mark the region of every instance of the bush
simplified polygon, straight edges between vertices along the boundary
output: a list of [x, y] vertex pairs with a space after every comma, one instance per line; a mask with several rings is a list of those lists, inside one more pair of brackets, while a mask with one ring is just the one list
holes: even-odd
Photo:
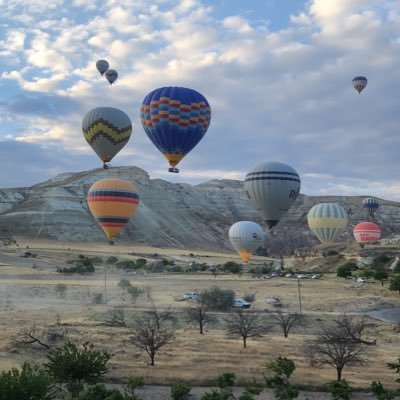
[[17, 400], [50, 400], [54, 398], [55, 389], [51, 377], [41, 370], [37, 368], [32, 368], [28, 363], [24, 363], [21, 370], [13, 368], [9, 371], [3, 371], [0, 375], [0, 400], [9, 400], [13, 399]]
[[60, 283], [56, 285], [54, 291], [55, 289], [55, 292], [61, 296], [64, 296], [67, 289], [67, 286], [65, 284], [61, 283]]
[[251, 303], [255, 301], [255, 294], [245, 294], [243, 297], [243, 299], [247, 302]]
[[122, 278], [119, 282], [117, 286], [122, 289], [126, 290], [132, 286], [128, 279], [124, 278]]
[[115, 266], [118, 269], [129, 270], [133, 270], [137, 268], [135, 262], [132, 260], [123, 260], [116, 263]]
[[140, 269], [144, 267], [147, 263], [147, 260], [143, 258], [138, 258], [136, 261], [136, 268]]
[[345, 400], [349, 400], [350, 398], [351, 388], [345, 379], [344, 379], [340, 381], [333, 381], [326, 384], [326, 387], [328, 391], [332, 396], [333, 399], [337, 400], [341, 399]]
[[235, 262], [229, 261], [230, 262], [226, 262], [223, 266], [223, 270], [232, 273], [240, 273], [242, 270], [242, 266], [239, 264]]
[[190, 395], [191, 387], [182, 382], [176, 382], [171, 385], [171, 399], [174, 400], [185, 400], [189, 399]]

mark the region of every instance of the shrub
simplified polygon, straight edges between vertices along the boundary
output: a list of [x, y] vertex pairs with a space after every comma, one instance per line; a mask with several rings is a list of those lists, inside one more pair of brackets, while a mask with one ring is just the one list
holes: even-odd
[[144, 267], [147, 263], [147, 260], [143, 258], [138, 258], [136, 261], [136, 268], [140, 269]]
[[244, 300], [250, 303], [254, 302], [255, 300], [255, 294], [245, 294], [243, 297]]
[[341, 399], [345, 400], [349, 400], [350, 398], [351, 388], [345, 379], [344, 379], [340, 381], [333, 381], [326, 384], [326, 387], [328, 391], [332, 396], [333, 399], [337, 400]]
[[235, 292], [231, 290], [224, 290], [216, 286], [214, 286], [209, 289], [205, 290], [200, 293], [200, 297], [203, 304], [207, 305], [209, 308], [213, 309], [226, 310], [230, 308], [235, 298]]
[[235, 262], [229, 261], [230, 262], [226, 262], [223, 266], [223, 270], [232, 273], [240, 273], [242, 270], [242, 266], [239, 264]]
[[117, 286], [121, 288], [122, 289], [126, 290], [132, 286], [128, 279], [124, 278], [122, 278], [119, 282]]
[[54, 398], [55, 389], [51, 377], [41, 370], [37, 368], [33, 368], [27, 363], [25, 363], [20, 370], [13, 368], [9, 371], [3, 371], [0, 375], [0, 400], [9, 400], [13, 399], [24, 400], [50, 400]]
[[135, 262], [132, 260], [124, 260], [117, 262], [115, 265], [116, 268], [119, 269], [128, 270], [132, 270], [137, 268]]
[[176, 382], [171, 385], [171, 399], [174, 400], [185, 400], [189, 399], [190, 395], [191, 387], [182, 382]]
[[349, 262], [337, 268], [337, 276], [339, 277], [346, 278], [352, 275], [352, 272], [358, 269], [357, 264], [353, 262]]

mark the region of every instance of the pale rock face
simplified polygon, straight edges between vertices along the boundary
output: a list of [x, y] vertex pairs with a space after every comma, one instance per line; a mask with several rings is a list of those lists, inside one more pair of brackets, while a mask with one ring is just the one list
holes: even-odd
[[[187, 184], [176, 184], [160, 179], [151, 180], [147, 172], [137, 167], [112, 167], [108, 170], [98, 169], [75, 173], [64, 173], [48, 181], [26, 188], [6, 189], [0, 190], [0, 238], [14, 236], [65, 241], [106, 241], [105, 236], [88, 209], [86, 195], [90, 186], [99, 179], [115, 177], [133, 182], [138, 188], [140, 199], [138, 211], [116, 239], [122, 243], [143, 244], [160, 247], [229, 251], [234, 252], [229, 241], [228, 230], [233, 223], [244, 220], [253, 221], [261, 225], [267, 233], [266, 248], [274, 241], [283, 241], [295, 249], [319, 243], [312, 234], [307, 227], [307, 213], [313, 205], [323, 202], [337, 202], [345, 208], [349, 215], [348, 227], [339, 240], [354, 241], [352, 233], [353, 228], [358, 222], [367, 220], [366, 212], [362, 207], [362, 197], [327, 196], [323, 197], [300, 195], [296, 201], [271, 233], [257, 211], [253, 209], [244, 191], [244, 182], [232, 180], [213, 180], [194, 186]], [[380, 200], [380, 207], [376, 213], [375, 222], [382, 227], [382, 239], [400, 233], [400, 203]]]

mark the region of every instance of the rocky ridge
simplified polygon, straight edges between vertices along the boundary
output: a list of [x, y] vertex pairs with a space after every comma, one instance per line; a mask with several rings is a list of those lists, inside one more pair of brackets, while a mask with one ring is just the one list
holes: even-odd
[[[116, 241], [135, 244], [145, 244], [151, 246], [226, 251], [232, 251], [228, 238], [229, 227], [234, 223], [241, 220], [253, 220], [267, 229], [260, 216], [252, 207], [245, 194], [242, 181], [232, 180], [213, 180], [194, 186], [187, 184], [172, 183], [159, 179], [150, 179], [147, 172], [137, 167], [115, 167], [108, 170], [98, 169], [75, 173], [65, 173], [45, 182], [29, 187], [0, 190], [0, 238], [21, 237], [62, 241], [104, 241], [105, 237], [87, 207], [86, 195], [90, 186], [96, 181], [105, 177], [117, 177], [131, 181], [138, 187], [140, 198], [140, 206], [135, 215], [120, 234]], [[301, 193], [293, 206], [269, 236], [266, 247], [273, 241], [284, 242], [293, 248], [310, 246], [318, 243], [308, 229], [306, 217], [309, 210], [313, 205], [322, 202], [339, 202], [349, 213], [349, 224], [341, 239], [345, 241], [353, 241], [352, 230], [355, 224], [367, 219], [365, 210], [361, 207], [363, 196], [308, 196]], [[376, 221], [383, 229], [383, 237], [389, 237], [400, 233], [400, 203], [379, 199], [380, 207], [376, 216]]]

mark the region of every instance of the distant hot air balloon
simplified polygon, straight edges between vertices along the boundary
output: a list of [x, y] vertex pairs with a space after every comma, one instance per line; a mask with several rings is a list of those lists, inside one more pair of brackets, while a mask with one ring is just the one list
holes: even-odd
[[139, 198], [138, 191], [135, 185], [128, 181], [116, 178], [107, 178], [95, 182], [90, 188], [87, 195], [87, 201], [89, 209], [105, 233], [109, 240], [116, 236], [127, 223], [137, 210], [139, 202]]
[[327, 243], [334, 242], [346, 227], [348, 221], [348, 217], [345, 209], [336, 203], [322, 203], [314, 206], [310, 209], [307, 216], [309, 228], [315, 236], [319, 239], [321, 243]]
[[211, 110], [207, 99], [200, 93], [192, 89], [181, 87], [163, 87], [150, 92], [145, 98], [141, 107], [141, 121], [144, 129], [148, 137], [168, 161], [170, 165], [169, 172], [179, 172], [176, 166], [199, 142], [206, 133], [210, 123], [211, 115]]
[[368, 82], [366, 77], [362, 76], [358, 76], [353, 78], [352, 83], [353, 87], [357, 90], [359, 94], [362, 92], [367, 85]]
[[367, 209], [368, 213], [368, 215], [372, 217], [373, 216], [375, 211], [379, 208], [379, 203], [375, 198], [369, 197], [367, 198], [365, 198], [362, 203], [363, 207], [363, 208]]
[[111, 85], [115, 82], [118, 77], [118, 73], [117, 71], [112, 69], [108, 69], [105, 73], [105, 76], [107, 80]]
[[128, 141], [131, 135], [132, 129], [132, 124], [130, 118], [122, 111], [118, 109], [109, 107], [98, 107], [88, 112], [84, 117], [82, 123], [82, 129], [85, 139], [104, 163], [103, 167], [107, 168], [106, 163], [110, 161], [125, 145]]
[[371, 222], [361, 222], [354, 227], [353, 232], [355, 238], [357, 242], [361, 244], [365, 243], [369, 243], [379, 241], [381, 236], [381, 231], [380, 227], [376, 224]]
[[105, 60], [98, 60], [96, 63], [96, 67], [97, 69], [100, 73], [102, 75], [107, 71], [109, 67], [109, 63]]
[[250, 201], [255, 209], [260, 210], [269, 228], [275, 226], [292, 205], [299, 195], [301, 183], [299, 175], [291, 166], [278, 162], [267, 162], [257, 166], [246, 175], [244, 186], [245, 191]]
[[261, 226], [254, 222], [248, 221], [242, 221], [234, 223], [230, 228], [229, 231], [229, 238], [233, 248], [237, 251], [244, 262], [247, 262], [255, 250], [259, 247], [263, 245], [265, 236], [263, 230]]

